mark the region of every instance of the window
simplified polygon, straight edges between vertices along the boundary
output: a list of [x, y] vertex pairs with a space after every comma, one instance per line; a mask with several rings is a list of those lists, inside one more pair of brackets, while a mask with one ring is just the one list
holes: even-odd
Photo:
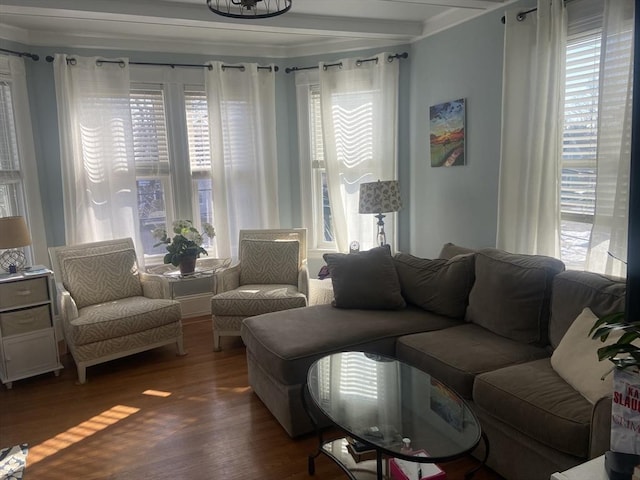
[[0, 76], [0, 217], [20, 215], [24, 215], [24, 209], [22, 197], [22, 175], [17, 138], [12, 91], [12, 85], [11, 80]]
[[[133, 83], [130, 94], [139, 219], [139, 226], [144, 252], [148, 263], [160, 262], [165, 250], [163, 245], [153, 247], [157, 242], [152, 232], [157, 228], [171, 229], [172, 222], [177, 219], [191, 219], [200, 231], [203, 222], [214, 224], [207, 100], [203, 87], [177, 82], [168, 84]], [[203, 245], [212, 256], [214, 245], [207, 243]]]
[[569, 269], [584, 269], [594, 216], [595, 208], [597, 137], [601, 33], [601, 22], [602, 14], [600, 5], [599, 10], [588, 7], [581, 10], [578, 15], [571, 15], [575, 11], [569, 10], [570, 21], [566, 52], [566, 69], [561, 191], [561, 258]]

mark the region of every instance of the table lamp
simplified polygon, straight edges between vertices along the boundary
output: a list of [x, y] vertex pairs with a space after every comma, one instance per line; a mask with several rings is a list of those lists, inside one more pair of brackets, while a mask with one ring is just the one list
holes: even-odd
[[378, 180], [377, 182], [366, 183], [360, 184], [359, 209], [359, 214], [376, 214], [378, 231], [377, 236], [377, 241], [380, 246], [386, 245], [386, 234], [384, 230], [384, 217], [383, 213], [398, 212], [402, 206], [399, 188], [398, 181], [382, 181]]
[[4, 250], [0, 256], [0, 268], [11, 273], [15, 273], [24, 268], [26, 259], [24, 253], [20, 248], [31, 244], [31, 239], [24, 217], [20, 216], [0, 217], [0, 250]]

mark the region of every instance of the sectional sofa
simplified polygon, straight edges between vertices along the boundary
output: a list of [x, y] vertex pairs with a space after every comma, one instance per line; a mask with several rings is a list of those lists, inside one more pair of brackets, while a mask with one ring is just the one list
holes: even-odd
[[[446, 244], [438, 259], [422, 259], [406, 254], [390, 255], [388, 248], [381, 247], [356, 254], [325, 254], [334, 290], [334, 303], [255, 316], [244, 321], [240, 332], [246, 346], [250, 386], [292, 438], [310, 432], [312, 427], [300, 401], [308, 367], [317, 359], [334, 351], [357, 350], [392, 356], [421, 369], [455, 389], [473, 408], [491, 445], [488, 465], [509, 480], [546, 480], [554, 471], [561, 471], [599, 455], [609, 448], [611, 404], [611, 378], [600, 380], [608, 365], [597, 361], [598, 342], [588, 338], [588, 331], [596, 317], [624, 309], [625, 282], [589, 272], [566, 271], [562, 262], [551, 257], [510, 254], [493, 248], [474, 251]], [[483, 455], [481, 445], [475, 455]]]

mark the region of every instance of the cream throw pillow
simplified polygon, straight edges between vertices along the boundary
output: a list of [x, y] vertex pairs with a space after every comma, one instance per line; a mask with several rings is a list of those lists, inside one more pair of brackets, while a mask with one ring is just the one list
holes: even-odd
[[589, 332], [598, 318], [587, 306], [573, 322], [551, 356], [551, 364], [553, 369], [568, 383], [594, 405], [602, 397], [612, 394], [613, 386], [613, 374], [608, 374], [603, 381], [602, 376], [612, 369], [613, 365], [609, 360], [598, 361], [597, 349], [613, 343], [620, 337], [621, 333], [611, 334], [604, 343], [597, 339], [591, 339]]

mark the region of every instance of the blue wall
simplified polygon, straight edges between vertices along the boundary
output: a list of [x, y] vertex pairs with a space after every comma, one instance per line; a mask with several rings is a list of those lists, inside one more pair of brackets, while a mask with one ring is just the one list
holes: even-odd
[[[426, 257], [436, 256], [443, 243], [448, 241], [472, 247], [493, 246], [495, 242], [497, 197], [499, 164], [503, 26], [500, 22], [502, 10], [489, 13], [409, 45], [318, 56], [285, 59], [214, 57], [225, 62], [255, 61], [261, 64], [276, 63], [280, 68], [276, 80], [278, 150], [281, 222], [283, 227], [301, 225], [297, 127], [294, 74], [285, 74], [286, 66], [308, 66], [347, 57], [366, 57], [383, 50], [409, 53], [409, 59], [400, 61], [399, 132], [399, 177], [405, 207], [398, 213], [399, 235], [397, 249]], [[60, 52], [110, 57], [127, 56], [132, 61], [203, 63], [213, 59], [209, 56], [168, 54], [147, 52], [30, 47], [0, 40], [0, 47], [38, 53], [42, 57], [38, 63], [26, 59], [37, 158], [48, 246], [64, 244], [63, 208], [56, 106], [52, 64], [44, 61], [45, 56]], [[464, 97], [467, 102], [466, 135], [466, 166], [447, 168], [431, 168], [429, 158], [429, 106]]]

